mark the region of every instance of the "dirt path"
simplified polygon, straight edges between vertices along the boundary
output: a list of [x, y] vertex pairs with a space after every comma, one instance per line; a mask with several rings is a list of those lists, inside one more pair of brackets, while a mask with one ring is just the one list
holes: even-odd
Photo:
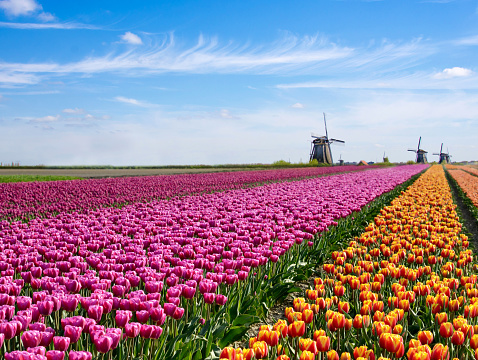
[[451, 179], [451, 175], [447, 172], [446, 173], [447, 179], [451, 189], [454, 200], [458, 208], [459, 216], [462, 222], [466, 229], [465, 229], [469, 234], [469, 240], [475, 250], [475, 253], [478, 253], [478, 219], [476, 219], [470, 211], [460, 195], [456, 183]]

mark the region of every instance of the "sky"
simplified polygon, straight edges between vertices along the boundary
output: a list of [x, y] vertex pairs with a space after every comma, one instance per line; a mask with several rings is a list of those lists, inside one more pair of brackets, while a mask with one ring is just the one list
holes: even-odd
[[94, 1], [0, 0], [0, 162], [27, 165], [162, 165], [269, 163], [280, 160], [296, 162], [309, 160], [311, 133], [324, 134], [323, 112], [326, 116], [329, 137], [345, 140], [345, 146], [332, 145], [333, 160], [381, 162], [384, 152], [392, 162], [403, 162], [414, 159], [419, 137], [430, 162], [437, 159], [441, 144], [452, 156], [452, 161], [478, 160], [478, 0], [303, 0], [299, 2], [287, 0], [190, 0]]

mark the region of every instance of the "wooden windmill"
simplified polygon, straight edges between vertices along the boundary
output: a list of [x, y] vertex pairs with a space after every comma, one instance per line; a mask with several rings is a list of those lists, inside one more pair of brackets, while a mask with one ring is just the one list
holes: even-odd
[[416, 163], [427, 163], [427, 155], [426, 157], [427, 151], [420, 149], [421, 137], [420, 135], [417, 150], [413, 149], [408, 149], [408, 151], [415, 152], [416, 154]]
[[325, 136], [319, 136], [311, 133], [313, 139], [311, 143], [310, 160], [316, 159], [319, 164], [333, 164], [333, 160], [330, 145], [335, 142], [340, 143], [346, 143], [342, 140], [334, 139], [333, 138], [329, 139], [328, 135], [325, 114], [324, 114]]
[[441, 145], [440, 153], [436, 153], [432, 154], [435, 155], [439, 156], [439, 164], [443, 164], [442, 163], [446, 164], [451, 162], [450, 160], [451, 156], [451, 154], [450, 156], [447, 148], [447, 153], [444, 153], [443, 150], [443, 142]]

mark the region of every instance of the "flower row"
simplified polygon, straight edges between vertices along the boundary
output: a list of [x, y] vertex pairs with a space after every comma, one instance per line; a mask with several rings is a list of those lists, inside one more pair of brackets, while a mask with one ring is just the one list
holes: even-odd
[[348, 247], [332, 254], [332, 262], [323, 265], [322, 276], [315, 278], [313, 288], [307, 290], [304, 297], [294, 299], [293, 306], [285, 309], [285, 318], [271, 326], [263, 325], [257, 335], [249, 340], [249, 349], [223, 348], [221, 359], [294, 359], [309, 360], [325, 358], [330, 360], [407, 358], [411, 360], [449, 359], [451, 355], [459, 359], [469, 358], [478, 347], [478, 295], [476, 268], [467, 238], [462, 232], [442, 166], [434, 166], [380, 213], [361, 236], [350, 242]]
[[460, 170], [456, 170], [450, 169], [449, 172], [450, 174], [455, 180], [468, 197], [473, 203], [478, 208], [478, 176], [472, 175], [465, 171]]
[[272, 170], [195, 174], [188, 174], [164, 176], [134, 177], [99, 179], [60, 181], [0, 184], [0, 219], [28, 219], [38, 216], [51, 216], [60, 212], [83, 211], [99, 207], [169, 198], [174, 196], [241, 188], [249, 184], [302, 178], [333, 174], [341, 172], [358, 171], [369, 167], [346, 166], [338, 167], [305, 168]]

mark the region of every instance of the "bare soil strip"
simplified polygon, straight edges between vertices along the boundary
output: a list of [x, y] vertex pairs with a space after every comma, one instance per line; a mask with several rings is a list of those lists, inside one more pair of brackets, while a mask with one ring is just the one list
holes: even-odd
[[450, 174], [446, 171], [446, 176], [451, 189], [452, 194], [456, 205], [460, 219], [462, 223], [466, 229], [465, 229], [468, 234], [470, 243], [474, 247], [475, 253], [478, 253], [478, 221], [470, 211], [465, 203], [458, 190], [456, 182], [452, 179]]

